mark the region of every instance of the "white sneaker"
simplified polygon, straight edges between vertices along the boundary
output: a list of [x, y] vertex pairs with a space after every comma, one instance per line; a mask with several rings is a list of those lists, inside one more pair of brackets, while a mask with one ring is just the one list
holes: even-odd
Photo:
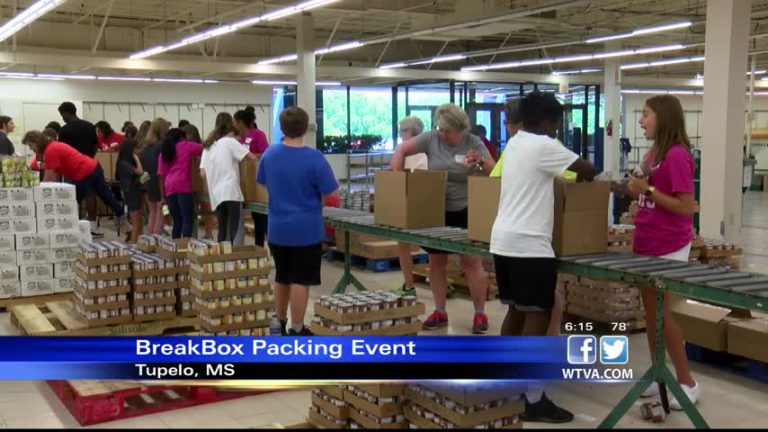
[[660, 394], [658, 383], [654, 381], [651, 384], [641, 395], [642, 398], [648, 398], [652, 397], [657, 396]]
[[[692, 388], [686, 385], [680, 385], [694, 406], [702, 394], [702, 390], [700, 385], [697, 382], [696, 385]], [[673, 397], [670, 401], [670, 409], [678, 411], [682, 411], [683, 409], [680, 403]]]

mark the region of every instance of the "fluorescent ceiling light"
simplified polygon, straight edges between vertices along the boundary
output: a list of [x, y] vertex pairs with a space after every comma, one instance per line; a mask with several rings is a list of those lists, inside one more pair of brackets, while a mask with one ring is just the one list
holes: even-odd
[[335, 52], [352, 49], [365, 45], [359, 41], [352, 41], [354, 42], [345, 43], [338, 45], [316, 50], [315, 53], [317, 55], [322, 55]]
[[463, 71], [483, 71], [491, 69], [503, 69], [544, 64], [560, 63], [617, 57], [637, 55], [683, 49], [686, 47], [680, 44], [670, 45], [626, 50], [568, 56], [556, 58], [526, 60], [495, 64], [487, 65], [468, 66], [461, 69]]
[[257, 63], [261, 65], [266, 65], [279, 63], [297, 60], [298, 56], [297, 54], [290, 54], [286, 55], [269, 59], [262, 60]]
[[702, 95], [704, 91], [698, 90], [665, 90], [643, 89], [622, 89], [620, 92], [623, 94], [652, 94], [656, 95], [660, 94], [679, 95]]
[[121, 76], [98, 76], [97, 79], [100, 80], [124, 81], [152, 81], [152, 79], [147, 77], [141, 77]]
[[97, 76], [91, 75], [79, 75], [57, 74], [36, 74], [36, 77], [40, 78], [49, 79], [51, 78], [56, 79], [67, 79], [88, 80], [95, 80]]
[[379, 69], [384, 69], [399, 68], [407, 66], [407, 64], [403, 62], [398, 62], [400, 63], [395, 63], [379, 66]]
[[[754, 71], [754, 76], [755, 75], [765, 75], [767, 72], [768, 74], [768, 70], [755, 70], [757, 71]], [[752, 75], [753, 73], [753, 72], [750, 71], [751, 72], [747, 72], [747, 75]]]
[[669, 65], [686, 63], [693, 62], [699, 62], [704, 61], [705, 57], [703, 56], [696, 56], [692, 57], [685, 57], [668, 59], [648, 62], [644, 62], [622, 65], [620, 67], [621, 70], [641, 69], [642, 68], [664, 66]]
[[0, 29], [0, 42], [4, 41], [19, 31], [64, 2], [66, 0], [39, 0], [4, 24]]
[[598, 68], [593, 68], [591, 69], [581, 69], [569, 70], [553, 71], [552, 74], [555, 75], [567, 75], [571, 74], [590, 73], [600, 72], [603, 70]]
[[218, 83], [218, 80], [199, 79], [177, 78], [152, 78], [152, 82], [158, 82], [181, 83]]
[[[141, 59], [199, 42], [234, 32], [238, 30], [255, 24], [262, 21], [271, 21], [300, 13], [304, 11], [327, 5], [340, 0], [309, 0], [259, 16], [250, 17], [233, 23], [221, 25], [205, 31], [192, 35], [170, 44], [157, 46], [133, 54], [128, 58], [133, 59]], [[54, 0], [59, 3], [65, 0]]]
[[661, 25], [637, 29], [631, 32], [604, 36], [587, 39], [585, 43], [596, 43], [620, 39], [633, 37], [646, 34], [661, 32], [682, 28], [686, 28], [692, 25], [692, 22], [688, 21], [681, 22]]
[[[297, 82], [292, 80], [252, 80], [251, 83], [258, 85], [297, 85]], [[336, 81], [317, 81], [315, 86], [340, 86], [342, 82]]]
[[0, 72], [0, 76], [13, 77], [35, 77], [35, 73], [15, 72]]

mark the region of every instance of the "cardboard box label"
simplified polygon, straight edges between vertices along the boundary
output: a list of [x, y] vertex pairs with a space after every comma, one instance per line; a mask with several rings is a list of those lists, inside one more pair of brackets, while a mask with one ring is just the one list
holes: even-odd
[[34, 200], [37, 202], [64, 201], [76, 201], [76, 189], [74, 185], [64, 183], [44, 182], [34, 188]]
[[52, 279], [47, 280], [22, 281], [21, 285], [21, 293], [23, 297], [28, 296], [42, 295], [53, 294], [55, 291], [56, 282]]
[[16, 239], [15, 235], [11, 234], [2, 234], [0, 237], [0, 251], [16, 251]]
[[61, 292], [73, 292], [77, 281], [73, 278], [57, 278], [55, 281], [56, 285], [54, 291], [58, 293]]
[[447, 180], [447, 173], [434, 171], [395, 172], [387, 171], [377, 171], [374, 175], [374, 185], [377, 199], [374, 211], [374, 220], [376, 224], [405, 228], [418, 228], [441, 227], [445, 225], [445, 192]]
[[17, 264], [21, 266], [21, 265], [48, 264], [52, 262], [51, 257], [51, 251], [47, 249], [41, 250], [32, 250], [20, 251], [16, 252], [17, 256]]
[[53, 216], [51, 217], [43, 217], [37, 219], [37, 231], [40, 232], [63, 231], [68, 231], [79, 230], [79, 220], [72, 216], [69, 217]]
[[8, 298], [17, 297], [21, 295], [21, 283], [17, 281], [16, 282], [12, 281], [0, 281], [0, 298]]
[[0, 202], [6, 203], [7, 202], [13, 202], [17, 203], [30, 202], [34, 201], [33, 188], [0, 188]]
[[45, 233], [41, 234], [37, 233], [35, 234], [16, 234], [16, 249], [20, 251], [29, 250], [49, 249], [51, 245], [50, 244], [51, 237]]
[[555, 207], [555, 217], [553, 235], [553, 246], [557, 256], [568, 256], [601, 253], [606, 252], [608, 241], [608, 211], [611, 182], [571, 183], [557, 179], [554, 183]]
[[18, 265], [17, 258], [17, 252], [11, 251], [2, 251], [0, 254], [0, 266], [14, 266]]
[[490, 243], [492, 230], [497, 216], [500, 198], [501, 178], [475, 177], [469, 177], [468, 184], [468, 239], [486, 243]]
[[74, 261], [78, 259], [79, 249], [75, 248], [66, 248], [62, 249], [51, 249], [51, 262], [55, 264], [65, 262]]
[[19, 266], [8, 266], [6, 267], [0, 267], [0, 282], [19, 282]]
[[74, 277], [75, 262], [64, 262], [60, 263], [53, 264], [54, 268], [54, 278], [67, 278]]
[[55, 232], [50, 232], [50, 247], [53, 249], [66, 248], [70, 248], [77, 247], [79, 241], [80, 235], [79, 231], [59, 231]]
[[23, 265], [19, 267], [20, 278], [22, 282], [31, 281], [48, 280], [54, 278], [53, 269], [53, 264], [34, 264], [32, 265]]
[[12, 227], [12, 232], [16, 234], [31, 233], [37, 233], [37, 220], [34, 218], [28, 218], [26, 219], [15, 219], [11, 221]]
[[0, 219], [11, 219], [23, 218], [27, 219], [36, 217], [35, 203], [30, 202], [16, 203], [9, 202], [0, 204]]

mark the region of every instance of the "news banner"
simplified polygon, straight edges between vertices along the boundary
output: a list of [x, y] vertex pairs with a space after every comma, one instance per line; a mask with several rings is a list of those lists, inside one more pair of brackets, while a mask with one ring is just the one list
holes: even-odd
[[5, 337], [0, 340], [0, 379], [37, 380], [242, 380], [315, 380], [338, 381], [361, 380], [396, 381], [436, 380], [570, 381], [625, 382], [634, 381], [633, 369], [629, 365], [629, 342], [626, 336], [573, 335], [566, 337], [277, 337], [256, 338], [236, 337], [126, 337]]

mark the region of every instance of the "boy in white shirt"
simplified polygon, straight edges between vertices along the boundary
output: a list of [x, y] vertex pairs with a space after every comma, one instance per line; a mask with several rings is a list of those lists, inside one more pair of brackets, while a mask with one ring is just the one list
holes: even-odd
[[[507, 319], [512, 335], [546, 336], [554, 303], [557, 280], [557, 263], [551, 243], [554, 223], [554, 180], [569, 170], [577, 173], [579, 181], [592, 180], [597, 172], [590, 162], [583, 160], [553, 139], [562, 121], [563, 108], [552, 93], [543, 94], [537, 91], [529, 94], [520, 102], [519, 110], [524, 127], [509, 142], [506, 149], [501, 177], [501, 196], [497, 218], [493, 227], [490, 250], [494, 259], [501, 302], [510, 306]], [[573, 414], [557, 406], [546, 397], [542, 387], [532, 388], [526, 394], [524, 421], [531, 422], [562, 423], [573, 421]]]

